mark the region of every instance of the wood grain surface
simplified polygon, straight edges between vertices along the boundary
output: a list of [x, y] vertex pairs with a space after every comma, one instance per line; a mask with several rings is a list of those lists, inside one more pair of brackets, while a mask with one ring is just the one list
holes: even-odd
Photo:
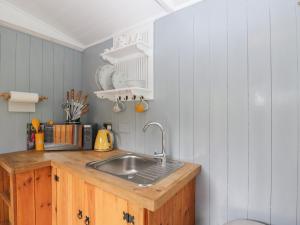
[[36, 221], [36, 225], [52, 225], [52, 198], [51, 171], [51, 167], [46, 167], [34, 171], [35, 179], [34, 187], [35, 189], [35, 201]]
[[16, 175], [16, 191], [17, 217], [16, 215], [17, 224], [26, 225], [31, 225], [35, 224], [35, 202], [34, 195], [35, 197], [34, 190], [34, 171], [27, 171], [29, 172], [25, 172], [17, 174]]
[[[127, 152], [119, 150], [114, 150], [114, 151], [102, 153], [102, 152], [85, 151], [63, 152], [40, 152], [30, 151], [10, 153], [0, 155], [0, 165], [4, 168], [11, 174], [17, 174], [51, 165], [52, 166], [58, 169], [58, 177], [62, 173], [69, 173], [78, 177], [82, 177], [87, 182], [98, 187], [101, 187], [102, 190], [116, 195], [123, 199], [137, 204], [142, 208], [154, 211], [159, 208], [194, 178], [200, 171], [200, 166], [192, 163], [185, 163], [184, 166], [173, 173], [166, 178], [160, 181], [151, 187], [143, 188], [139, 187], [135, 184], [105, 173], [100, 172], [92, 169], [86, 168], [85, 163], [96, 160], [104, 160], [113, 156], [126, 154]], [[62, 185], [61, 188], [65, 188], [67, 185], [71, 185], [72, 180], [62, 180], [61, 183], [66, 181], [66, 185]], [[68, 198], [67, 189], [66, 192], [67, 193], [60, 198]], [[68, 199], [65, 199], [60, 203], [64, 205]], [[64, 216], [69, 212], [65, 212]]]

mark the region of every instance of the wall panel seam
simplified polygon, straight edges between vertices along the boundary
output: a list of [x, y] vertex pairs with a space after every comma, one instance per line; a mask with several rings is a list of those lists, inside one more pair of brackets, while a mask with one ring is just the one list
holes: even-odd
[[270, 70], [271, 74], [270, 81], [271, 82], [270, 87], [271, 91], [270, 95], [271, 107], [271, 125], [270, 129], [271, 137], [270, 143], [271, 147], [271, 161], [270, 165], [271, 169], [270, 186], [270, 215], [270, 219], [269, 221], [271, 225], [272, 223], [272, 193], [273, 175], [273, 133], [273, 89], [272, 85], [273, 81], [273, 76], [272, 53], [272, 29], [271, 4], [270, 0], [268, 0], [269, 20], [269, 24], [270, 42]]
[[192, 100], [193, 104], [192, 105], [193, 121], [192, 125], [193, 133], [193, 140], [192, 144], [193, 150], [193, 162], [195, 162], [195, 142], [194, 144], [195, 136], [195, 16], [193, 16], [193, 46], [192, 44], [193, 48], [193, 88], [192, 86], [193, 91], [193, 95]]
[[[299, 220], [298, 216], [299, 204], [299, 106], [300, 108], [299, 101], [300, 97], [299, 92], [299, 79], [298, 77], [297, 88], [297, 94], [298, 98], [297, 105], [297, 120], [298, 118], [297, 125], [297, 164], [297, 183], [296, 206], [296, 224], [298, 225], [298, 220]], [[299, 77], [299, 38], [298, 31], [299, 33], [298, 26], [298, 22], [297, 9], [298, 5], [296, 4], [295, 8], [295, 12], [296, 30], [296, 42], [297, 56], [296, 54], [297, 60], [297, 73]]]
[[178, 154], [179, 154], [178, 158], [181, 159], [181, 131], [180, 133], [181, 127], [181, 120], [180, 122], [181, 114], [181, 101], [180, 97], [181, 93], [180, 81], [181, 73], [181, 58], [180, 56], [181, 52], [179, 48], [177, 48], [178, 54], [178, 96], [179, 96], [178, 100], [179, 100], [178, 106], [178, 110], [179, 118], [178, 116], [179, 120], [178, 122], [179, 130], [179, 149]]
[[228, 61], [229, 55], [229, 33], [228, 29], [229, 19], [229, 14], [228, 16], [229, 8], [228, 10], [229, 5], [228, 0], [226, 0], [226, 55], [226, 63], [227, 69], [226, 67], [227, 91], [227, 104], [226, 102], [227, 107], [227, 111], [226, 134], [226, 142], [227, 160], [227, 172], [226, 170], [227, 176], [227, 211], [226, 213], [227, 217], [227, 221], [225, 222], [228, 222], [229, 218], [229, 177], [229, 137], [228, 133], [229, 135], [229, 65]]
[[248, 185], [247, 208], [247, 219], [249, 219], [249, 215], [250, 193], [250, 154], [250, 87], [249, 89], [250, 84], [249, 79], [250, 81], [249, 62], [249, 19], [248, 6], [249, 0], [246, 0], [246, 33], [247, 33], [246, 37], [247, 47], [246, 45], [247, 57], [247, 94], [248, 94], [247, 98], [248, 102], [247, 101], [248, 119], [248, 124], [247, 122], [248, 128], [247, 146], [248, 148], [248, 161], [247, 159], [248, 167]]

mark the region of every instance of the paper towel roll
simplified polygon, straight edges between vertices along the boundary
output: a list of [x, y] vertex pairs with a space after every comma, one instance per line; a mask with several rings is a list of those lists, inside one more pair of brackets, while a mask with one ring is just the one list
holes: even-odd
[[39, 100], [39, 95], [36, 93], [19, 92], [10, 91], [10, 97], [9, 101], [11, 102], [28, 103], [37, 103]]
[[11, 96], [8, 102], [8, 111], [11, 112], [35, 112], [35, 105], [39, 100], [39, 95], [35, 93], [17, 92], [10, 91], [10, 96]]

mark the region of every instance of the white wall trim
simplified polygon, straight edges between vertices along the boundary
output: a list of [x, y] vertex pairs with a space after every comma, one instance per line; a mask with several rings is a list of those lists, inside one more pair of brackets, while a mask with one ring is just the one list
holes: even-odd
[[135, 24], [125, 28], [119, 30], [115, 32], [111, 35], [110, 35], [105, 38], [103, 38], [89, 45], [86, 45], [84, 48], [84, 50], [95, 45], [100, 44], [108, 40], [113, 38], [116, 34], [125, 32], [141, 25], [153, 22], [154, 24], [155, 20], [156, 20], [168, 14], [164, 13], [161, 13], [153, 17], [151, 17], [147, 19]]
[[4, 0], [0, 0], [0, 25], [20, 31], [40, 38], [53, 42], [75, 49], [81, 51], [85, 48], [81, 43], [77, 41], [48, 24], [26, 12], [11, 4]]
[[[94, 42], [91, 44], [84, 46], [84, 50], [91, 47], [104, 42], [112, 38], [115, 34], [124, 32], [140, 25], [148, 23], [152, 21], [153, 22], [158, 19], [168, 15], [174, 12], [197, 3], [200, 2], [205, 1], [203, 0], [191, 0], [186, 3], [176, 6], [173, 5], [174, 8], [170, 11], [165, 10], [166, 12], [159, 14], [155, 16], [142, 21], [138, 23], [120, 30], [115, 32], [112, 34], [106, 37]], [[158, 2], [165, 2], [165, 0], [153, 0], [155, 1], [159, 4]], [[170, 2], [169, 0], [168, 2]]]
[[154, 0], [160, 7], [168, 13], [171, 13], [192, 5], [198, 2], [204, 1], [202, 0], [187, 0], [186, 3], [181, 3], [183, 4], [176, 5], [173, 0]]
[[190, 0], [185, 3], [181, 4], [177, 6], [175, 6], [175, 11], [177, 11], [190, 6], [196, 4], [196, 3], [204, 1], [205, 0]]
[[0, 20], [0, 26], [1, 26], [18, 31], [28, 34], [35, 37], [40, 38], [44, 40], [58, 44], [63, 46], [71, 48], [75, 50], [82, 51], [86, 48], [82, 47], [78, 47], [77, 45], [73, 45], [68, 42], [65, 42], [51, 37], [47, 35], [44, 35], [40, 33], [36, 32], [33, 31], [20, 26], [14, 25], [16, 24], [11, 24], [7, 22]]
[[100, 44], [106, 41], [108, 41], [108, 40], [113, 38], [113, 35], [110, 35], [106, 37], [92, 43], [83, 47], [85, 48], [82, 50], [85, 50], [95, 45]]
[[161, 8], [167, 12], [171, 12], [175, 11], [175, 5], [174, 5], [172, 0], [154, 0]]
[[0, 0], [0, 25], [9, 28], [22, 32], [62, 45], [79, 51], [83, 51], [88, 48], [93, 46], [104, 42], [110, 39], [117, 33], [123, 32], [134, 27], [138, 26], [138, 25], [157, 20], [158, 19], [176, 11], [194, 4], [204, 0], [190, 0], [183, 4], [176, 6], [173, 2], [173, 0], [153, 0], [159, 5], [163, 8], [165, 12], [152, 17], [142, 21], [129, 27], [119, 30], [108, 36], [92, 43], [88, 45], [84, 45], [73, 38], [56, 29], [56, 28], [50, 25], [28, 13], [24, 11], [10, 3], [5, 0]]

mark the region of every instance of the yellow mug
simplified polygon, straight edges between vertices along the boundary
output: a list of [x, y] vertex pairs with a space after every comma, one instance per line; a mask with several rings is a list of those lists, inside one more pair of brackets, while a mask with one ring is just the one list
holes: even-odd
[[149, 108], [149, 106], [147, 102], [142, 98], [141, 99], [138, 103], [136, 103], [135, 107], [135, 111], [139, 113], [146, 112]]
[[36, 133], [35, 136], [35, 143], [36, 151], [43, 151], [44, 149], [44, 133]]

